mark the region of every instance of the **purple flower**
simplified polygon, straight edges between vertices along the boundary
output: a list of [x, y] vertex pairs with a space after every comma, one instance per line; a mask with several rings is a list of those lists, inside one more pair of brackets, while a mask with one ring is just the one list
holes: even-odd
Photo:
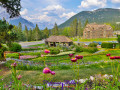
[[75, 58], [80, 59], [82, 59], [84, 57], [80, 55], [76, 55]]
[[43, 69], [43, 73], [46, 74], [51, 73], [51, 70], [47, 67]]
[[55, 75], [55, 72], [53, 71], [51, 71], [51, 75]]
[[51, 52], [47, 49], [46, 48], [44, 52], [46, 53], [50, 53]]
[[77, 58], [72, 58], [71, 60], [72, 62], [76, 62], [77, 60]]
[[69, 57], [73, 57], [74, 54], [69, 54]]
[[17, 63], [13, 63], [12, 65], [11, 63], [11, 67], [16, 67], [17, 65]]

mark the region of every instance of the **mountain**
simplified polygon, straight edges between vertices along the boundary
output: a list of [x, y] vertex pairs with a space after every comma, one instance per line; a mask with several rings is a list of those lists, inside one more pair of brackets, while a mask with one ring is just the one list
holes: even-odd
[[55, 25], [48, 22], [34, 22], [34, 25], [38, 24], [36, 25], [40, 26], [38, 27], [43, 30], [44, 29], [47, 27], [48, 29], [52, 29], [54, 26]]
[[24, 29], [25, 28], [25, 24], [28, 28], [28, 29], [33, 28], [35, 27], [33, 23], [25, 19], [20, 16], [20, 17], [15, 18], [9, 21], [10, 24], [18, 26], [19, 22], [22, 24], [22, 28]]
[[120, 22], [120, 9], [106, 8], [102, 8], [92, 11], [83, 11], [75, 15], [60, 25], [59, 24], [59, 28], [68, 27], [70, 24], [75, 18], [80, 19], [81, 19], [81, 22], [83, 26], [86, 20], [87, 18], [89, 22], [90, 23], [94, 23], [94, 22], [99, 24], [104, 23], [113, 23]]
[[35, 28], [35, 25], [38, 24], [39, 28], [43, 30], [43, 28], [44, 30], [47, 26], [49, 30], [50, 29], [53, 28], [54, 25], [48, 22], [36, 22], [34, 23], [29, 21], [25, 19], [21, 16], [14, 18], [10, 19], [9, 16], [8, 12], [7, 14], [6, 11], [0, 11], [0, 19], [2, 19], [4, 17], [10, 24], [18, 26], [19, 22], [21, 22], [23, 30], [24, 30], [25, 26], [25, 25], [29, 28], [27, 29], [33, 28], [31, 29]]

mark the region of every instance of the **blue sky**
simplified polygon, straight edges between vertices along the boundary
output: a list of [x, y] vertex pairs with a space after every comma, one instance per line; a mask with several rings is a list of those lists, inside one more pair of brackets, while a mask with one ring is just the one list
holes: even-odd
[[30, 21], [35, 22], [47, 22], [60, 24], [62, 23], [74, 15], [82, 11], [97, 10], [95, 9], [102, 8], [115, 8], [120, 9], [120, 0], [21, 0], [22, 9], [20, 13], [21, 13], [21, 16]]

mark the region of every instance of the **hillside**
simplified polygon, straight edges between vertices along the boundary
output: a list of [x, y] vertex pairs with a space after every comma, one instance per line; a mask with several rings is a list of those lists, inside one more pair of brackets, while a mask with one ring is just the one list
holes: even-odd
[[59, 24], [59, 28], [61, 28], [69, 26], [72, 21], [76, 18], [79, 19], [80, 18], [83, 25], [87, 18], [90, 24], [91, 23], [95, 23], [93, 22], [100, 23], [113, 23], [120, 22], [120, 9], [105, 8], [100, 8], [102, 9], [98, 9], [93, 11], [83, 11], [75, 15], [60, 25]]

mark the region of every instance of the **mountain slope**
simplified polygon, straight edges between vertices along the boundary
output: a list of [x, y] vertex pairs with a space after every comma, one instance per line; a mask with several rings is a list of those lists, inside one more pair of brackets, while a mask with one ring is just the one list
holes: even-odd
[[58, 26], [60, 27], [58, 28], [61, 28], [69, 26], [72, 21], [76, 18], [79, 19], [80, 18], [83, 25], [87, 18], [90, 24], [91, 23], [95, 23], [93, 22], [100, 23], [113, 23], [120, 22], [120, 9], [105, 8], [101, 8], [103, 9], [99, 9], [92, 11], [83, 11], [75, 15], [62, 24]]
[[15, 18], [9, 21], [9, 23], [14, 25], [18, 26], [18, 25], [20, 21], [24, 30], [25, 26], [25, 25], [29, 28], [27, 29], [34, 28], [35, 27], [33, 23], [21, 17], [17, 17], [19, 18]]

